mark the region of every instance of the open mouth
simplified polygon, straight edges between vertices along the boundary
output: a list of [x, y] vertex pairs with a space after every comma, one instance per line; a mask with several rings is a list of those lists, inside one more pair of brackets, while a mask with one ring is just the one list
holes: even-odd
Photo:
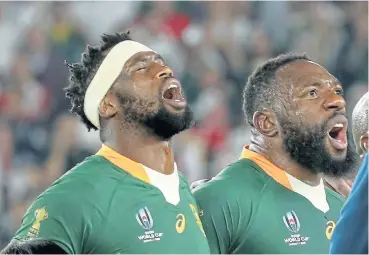
[[163, 95], [163, 98], [168, 100], [181, 101], [182, 98], [183, 100], [182, 92], [181, 94], [181, 89], [178, 85], [174, 84], [173, 84], [169, 85], [169, 86], [167, 90], [166, 89]]
[[166, 104], [168, 104], [174, 108], [177, 109], [181, 109], [185, 108], [186, 104], [186, 101], [182, 93], [182, 89], [180, 83], [175, 79], [171, 78], [165, 83], [164, 90], [162, 96]]
[[338, 122], [340, 123], [336, 123], [328, 132], [328, 135], [330, 139], [330, 141], [333, 147], [338, 150], [342, 150], [346, 149], [348, 144], [347, 139], [347, 122]]

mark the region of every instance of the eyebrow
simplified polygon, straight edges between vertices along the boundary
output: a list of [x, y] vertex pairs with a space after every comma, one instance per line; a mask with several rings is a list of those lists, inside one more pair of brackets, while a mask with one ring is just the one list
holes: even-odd
[[147, 60], [152, 58], [153, 56], [154, 58], [153, 60], [155, 61], [161, 59], [159, 60], [163, 60], [163, 58], [158, 54], [153, 55], [155, 56], [151, 55], [144, 55], [140, 57], [135, 59], [131, 64], [130, 66], [133, 66], [139, 63], [147, 61]]
[[334, 81], [335, 83], [343, 88], [343, 86], [341, 82], [339, 80], [335, 79]]
[[[306, 84], [304, 87], [304, 88], [309, 87], [319, 87], [323, 86], [323, 83], [319, 82], [315, 82], [312, 84]], [[339, 81], [335, 79], [334, 78], [333, 82], [335, 86], [341, 86], [339, 87], [343, 88], [343, 86], [340, 81]]]

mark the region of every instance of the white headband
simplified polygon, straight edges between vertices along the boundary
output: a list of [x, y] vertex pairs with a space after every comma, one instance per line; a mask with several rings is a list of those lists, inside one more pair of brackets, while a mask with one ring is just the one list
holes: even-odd
[[149, 51], [156, 52], [142, 44], [131, 40], [127, 40], [119, 43], [113, 47], [103, 61], [90, 84], [86, 92], [84, 103], [84, 111], [87, 117], [91, 123], [99, 129], [100, 129], [99, 114], [99, 106], [102, 100], [122, 71], [123, 67], [127, 60], [137, 53], [142, 52]]

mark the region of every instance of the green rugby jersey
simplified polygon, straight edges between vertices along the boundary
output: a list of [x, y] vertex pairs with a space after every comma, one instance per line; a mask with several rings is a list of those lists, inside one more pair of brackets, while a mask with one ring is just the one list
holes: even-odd
[[316, 187], [309, 186], [283, 171], [259, 154], [251, 151], [245, 147], [240, 160], [234, 163], [224, 170], [211, 180], [194, 189], [194, 194], [199, 206], [200, 216], [209, 244], [211, 253], [234, 254], [257, 254], [264, 253], [275, 254], [302, 253], [309, 254], [313, 253], [328, 254], [330, 239], [344, 202], [341, 196], [324, 187], [323, 181]]
[[68, 253], [78, 254], [95, 253], [102, 254], [137, 253], [196, 253], [209, 254], [210, 250], [199, 218], [196, 203], [185, 179], [175, 166], [173, 174], [165, 175], [152, 170], [121, 155], [109, 148], [104, 146], [97, 154], [90, 157], [63, 176], [37, 198], [28, 210], [23, 218], [21, 227], [15, 235], [14, 239], [21, 240], [33, 238], [39, 238], [51, 241], [55, 243]]

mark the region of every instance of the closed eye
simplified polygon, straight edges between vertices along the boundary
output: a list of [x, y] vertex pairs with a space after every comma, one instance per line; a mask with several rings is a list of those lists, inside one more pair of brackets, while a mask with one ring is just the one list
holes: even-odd
[[136, 72], [142, 72], [146, 70], [146, 67], [140, 67], [136, 69]]

